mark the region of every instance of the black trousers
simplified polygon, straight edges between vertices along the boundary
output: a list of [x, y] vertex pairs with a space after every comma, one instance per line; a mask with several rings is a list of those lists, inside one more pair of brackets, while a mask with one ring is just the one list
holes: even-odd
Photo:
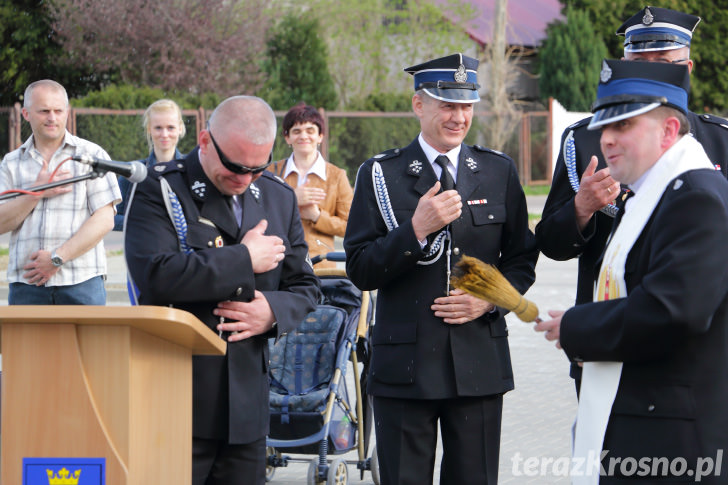
[[381, 485], [419, 485], [432, 484], [436, 452], [438, 422], [442, 438], [443, 452], [440, 474], [440, 485], [496, 484], [498, 475], [502, 408], [502, 395], [480, 397], [469, 397], [441, 400], [421, 400], [374, 397], [374, 416]]
[[263, 485], [265, 481], [266, 459], [266, 442], [265, 437], [250, 444], [233, 445], [221, 440], [213, 440], [193, 438], [193, 460], [192, 485]]

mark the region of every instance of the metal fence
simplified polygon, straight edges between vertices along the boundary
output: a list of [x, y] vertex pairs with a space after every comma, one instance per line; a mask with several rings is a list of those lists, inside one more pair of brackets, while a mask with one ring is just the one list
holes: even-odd
[[[352, 183], [359, 165], [370, 157], [389, 148], [407, 146], [419, 131], [419, 123], [412, 112], [362, 112], [326, 111], [321, 109], [325, 122], [325, 134], [321, 149], [323, 157], [346, 170]], [[71, 108], [67, 128], [70, 133], [95, 142], [102, 146], [114, 160], [132, 160], [145, 158], [149, 151], [141, 122], [144, 109], [122, 110], [91, 108]], [[524, 112], [520, 122], [503, 151], [513, 158], [516, 163], [522, 183], [526, 185], [550, 184], [551, 178], [551, 117], [548, 111]], [[17, 148], [30, 136], [30, 126], [23, 121], [20, 103], [12, 107], [0, 107], [0, 140], [5, 139], [8, 143], [0, 144], [0, 157]], [[177, 147], [186, 154], [196, 146], [197, 138], [212, 110], [200, 108], [196, 110], [182, 110], [187, 133]], [[466, 143], [487, 145], [484, 139], [491, 113], [476, 111]], [[286, 146], [281, 135], [274, 148], [274, 158], [281, 159], [290, 156], [290, 148]], [[275, 112], [280, 120], [286, 112]]]

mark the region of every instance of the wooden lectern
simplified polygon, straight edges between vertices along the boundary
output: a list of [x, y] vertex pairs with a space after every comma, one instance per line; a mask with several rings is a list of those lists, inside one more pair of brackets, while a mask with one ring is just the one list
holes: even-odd
[[0, 308], [2, 354], [1, 453], [0, 471], [2, 484], [22, 484], [23, 458], [105, 458], [106, 483], [115, 485], [158, 484], [191, 484], [192, 428], [192, 354], [225, 355], [226, 343], [190, 313], [166, 307], [146, 306], [124, 307], [94, 306], [9, 306]]

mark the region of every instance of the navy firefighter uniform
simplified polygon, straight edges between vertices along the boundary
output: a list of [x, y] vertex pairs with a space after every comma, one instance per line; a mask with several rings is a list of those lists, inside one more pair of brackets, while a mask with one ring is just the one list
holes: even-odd
[[[277, 326], [268, 333], [228, 344], [226, 356], [194, 356], [193, 361], [193, 436], [197, 438], [223, 440], [233, 444], [250, 443], [264, 438], [268, 432], [268, 338], [290, 331], [313, 309], [318, 297], [318, 281], [307, 259], [307, 250], [293, 189], [266, 172], [240, 196], [243, 208], [243, 224], [239, 228], [229, 200], [219, 192], [202, 170], [196, 148], [183, 159], [160, 164], [151, 169], [146, 180], [137, 186], [128, 212], [125, 239], [125, 253], [130, 274], [140, 290], [139, 303], [149, 305], [169, 305], [192, 313], [215, 332], [220, 319], [212, 313], [219, 301], [251, 301], [256, 289], [264, 294], [277, 320]], [[266, 233], [280, 237], [286, 246], [285, 258], [273, 271], [254, 275], [248, 250], [240, 242], [244, 234], [263, 219], [269, 221]], [[168, 182], [179, 201], [187, 227], [186, 244], [188, 251], [181, 250], [180, 239], [167, 211], [160, 187], [162, 177]]]
[[[373, 350], [367, 390], [373, 397], [382, 484], [431, 483], [434, 463], [437, 420], [443, 437], [443, 456], [440, 483], [496, 483], [503, 393], [514, 388], [504, 311], [497, 308], [463, 324], [448, 324], [430, 308], [436, 298], [447, 295], [449, 269], [465, 254], [496, 265], [517, 290], [524, 292], [533, 284], [537, 253], [534, 236], [529, 229], [526, 202], [513, 160], [504, 154], [478, 146], [457, 143], [453, 150], [458, 153], [455, 189], [463, 201], [461, 215], [441, 230], [428, 235], [425, 243], [416, 237], [412, 220], [421, 198], [437, 183], [440, 168], [429, 158], [423, 144], [431, 143], [426, 137], [426, 121], [419, 119], [424, 130], [408, 147], [386, 151], [366, 161], [359, 169], [344, 244], [348, 277], [361, 289], [378, 289], [376, 319], [372, 337]], [[427, 101], [446, 111], [461, 103], [470, 104], [479, 100], [474, 79], [477, 60], [456, 54], [405, 70], [415, 75], [415, 96], [428, 96]], [[468, 70], [468, 77], [457, 75]]]
[[[599, 268], [597, 262], [603, 251], [614, 221], [614, 215], [607, 210], [595, 212], [583, 230], [579, 230], [576, 220], [575, 192], [592, 156], [598, 156], [597, 170], [605, 169], [606, 163], [601, 152], [599, 130], [587, 130], [591, 116], [570, 126], [563, 133], [550, 191], [543, 210], [542, 217], [535, 231], [540, 249], [546, 257], [561, 261], [579, 257], [577, 287], [575, 304], [592, 302], [595, 281]], [[624, 49], [627, 60], [646, 60], [656, 62], [664, 62], [660, 57], [674, 52], [681, 62], [687, 62], [692, 33], [700, 21], [699, 17], [663, 8], [646, 7], [626, 21], [618, 30], [616, 34], [625, 36]], [[700, 142], [716, 169], [728, 177], [728, 120], [712, 115], [687, 112], [691, 135]], [[579, 367], [571, 365], [571, 376], [579, 379], [581, 372]]]

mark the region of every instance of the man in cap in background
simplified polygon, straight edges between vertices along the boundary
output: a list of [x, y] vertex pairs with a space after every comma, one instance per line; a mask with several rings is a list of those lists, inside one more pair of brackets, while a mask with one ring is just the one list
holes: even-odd
[[[610, 174], [599, 148], [599, 131], [586, 130], [591, 118], [587, 118], [570, 126], [564, 131], [561, 142], [562, 149], [557, 160], [551, 188], [543, 212], [541, 221], [536, 228], [536, 235], [541, 251], [550, 258], [557, 260], [579, 259], [576, 303], [592, 302], [593, 282], [598, 269], [595, 265], [603, 250], [617, 211], [615, 200], [623, 195], [620, 186]], [[690, 58], [691, 35], [701, 19], [697, 16], [658, 7], [645, 7], [619, 27], [617, 34], [625, 36], [624, 47], [624, 59], [684, 65], [692, 72], [693, 62]], [[687, 112], [691, 133], [704, 147], [709, 159], [728, 177], [728, 121], [711, 115]], [[571, 376], [575, 378], [578, 392], [580, 368], [572, 363]]]
[[383, 152], [364, 163], [358, 172], [350, 219], [344, 240], [348, 276], [360, 289], [377, 290], [377, 324], [373, 328], [373, 354], [368, 381], [368, 393], [374, 397], [375, 428], [382, 484], [415, 484], [432, 483], [439, 420], [443, 445], [440, 484], [497, 482], [503, 393], [514, 388], [504, 311], [449, 286], [450, 269], [464, 253], [495, 265], [518, 290], [524, 293], [534, 281], [534, 268], [538, 256], [533, 235], [529, 229], [526, 202], [514, 163], [509, 157], [489, 149], [463, 144], [472, 122], [474, 103], [478, 102], [477, 60], [458, 53], [404, 69], [414, 76], [413, 110], [420, 122], [421, 134], [407, 147]]
[[[728, 412], [724, 409], [728, 393], [728, 299], [728, 254], [723, 247], [728, 235], [728, 181], [715, 170], [702, 145], [688, 134], [687, 107], [689, 75], [687, 66], [605, 60], [589, 130], [601, 130], [601, 148], [613, 178], [631, 190], [606, 247], [595, 285], [594, 302], [578, 305], [565, 312], [550, 312], [554, 319], [535, 325], [550, 340], [558, 340], [571, 361], [585, 362], [574, 437], [574, 463], [587, 463], [579, 471], [572, 470], [572, 484], [620, 483], [638, 478], [650, 483], [688, 478], [705, 483], [727, 483], [722, 451], [728, 441]], [[603, 471], [592, 464], [600, 456]]]

